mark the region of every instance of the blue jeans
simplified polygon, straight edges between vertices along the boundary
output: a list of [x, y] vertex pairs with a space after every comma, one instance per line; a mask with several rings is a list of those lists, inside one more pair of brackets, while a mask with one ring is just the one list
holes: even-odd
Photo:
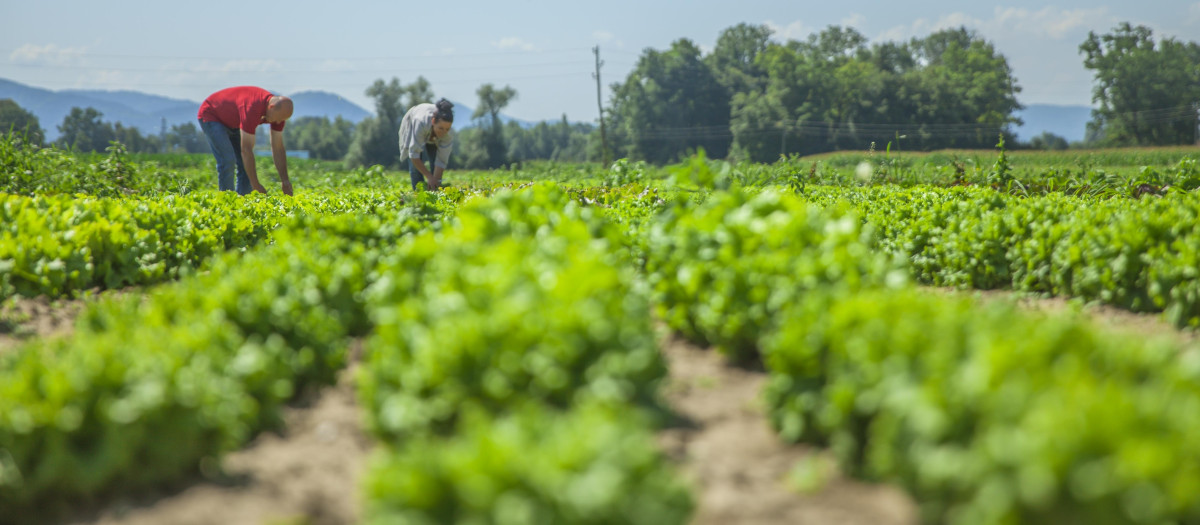
[[[239, 195], [245, 195], [251, 192], [252, 188], [242, 159], [240, 141], [240, 129], [231, 129], [218, 122], [208, 122], [200, 120], [200, 127], [208, 139], [213, 154], [216, 159], [218, 175], [218, 187], [220, 191], [231, 191], [236, 190]], [[236, 168], [236, 187], [234, 176]]]
[[[418, 183], [422, 183], [426, 182], [425, 178], [421, 172], [416, 167], [415, 162], [420, 162], [424, 164], [429, 160], [436, 159], [438, 148], [436, 144], [427, 144], [424, 152], [422, 152], [419, 159], [409, 158], [409, 171], [412, 185], [414, 192], [417, 188]], [[431, 174], [433, 171], [433, 164], [431, 161], [427, 166]]]

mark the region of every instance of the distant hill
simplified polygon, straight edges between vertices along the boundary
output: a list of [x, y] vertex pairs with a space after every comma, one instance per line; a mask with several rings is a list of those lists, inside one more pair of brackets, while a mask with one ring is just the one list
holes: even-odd
[[170, 98], [162, 96], [127, 90], [120, 91], [81, 90], [68, 89], [57, 91], [59, 95], [66, 97], [79, 97], [100, 100], [134, 109], [140, 112], [161, 112], [178, 111], [184, 106], [196, 106], [195, 102], [184, 99]]
[[336, 94], [320, 91], [305, 91], [289, 95], [294, 104], [294, 111], [293, 118], [308, 117], [324, 117], [333, 118], [339, 116], [356, 124], [373, 113]]
[[1024, 121], [1024, 125], [1014, 128], [1019, 140], [1026, 142], [1047, 131], [1064, 138], [1069, 142], [1082, 141], [1085, 137], [1087, 124], [1091, 119], [1092, 107], [1086, 106], [1037, 104], [1030, 104], [1024, 109], [1016, 112], [1016, 116]]
[[[158, 133], [165, 118], [168, 127], [180, 124], [194, 123], [200, 102], [127, 90], [117, 91], [68, 89], [58, 91], [34, 87], [0, 78], [0, 99], [12, 99], [20, 106], [36, 116], [49, 141], [56, 139], [60, 134], [57, 128], [73, 107], [94, 108], [103, 113], [101, 120], [138, 128], [144, 134]], [[367, 110], [337, 94], [321, 91], [305, 91], [287, 95], [296, 103], [294, 117], [323, 116], [332, 119], [338, 116], [355, 123], [373, 114], [373, 110]], [[474, 108], [455, 102], [456, 127], [460, 129], [472, 126], [471, 115]], [[537, 124], [501, 114], [502, 122], [514, 121], [527, 128]]]
[[[59, 136], [57, 128], [73, 107], [94, 108], [102, 113], [101, 120], [138, 128], [144, 134], [158, 133], [165, 117], [168, 127], [180, 124], [195, 123], [200, 102], [132, 91], [115, 91], [70, 89], [57, 91], [34, 87], [0, 78], [0, 99], [12, 99], [20, 106], [35, 115], [50, 141]], [[335, 94], [317, 91], [308, 91], [291, 95], [296, 105], [296, 116], [323, 116], [334, 118], [339, 115], [356, 123], [369, 116], [369, 112]]]
[[[158, 131], [163, 117], [167, 118], [168, 125], [194, 119], [197, 105], [191, 105], [190, 117], [186, 108], [189, 103], [185, 101], [127, 91], [114, 92], [75, 90], [53, 91], [24, 85], [0, 78], [0, 99], [12, 99], [20, 106], [35, 115], [49, 140], [55, 139], [59, 134], [57, 127], [73, 107], [91, 107], [103, 113], [102, 120], [121, 123], [126, 126], [138, 127], [143, 133]], [[144, 106], [139, 104], [139, 100], [144, 101]]]

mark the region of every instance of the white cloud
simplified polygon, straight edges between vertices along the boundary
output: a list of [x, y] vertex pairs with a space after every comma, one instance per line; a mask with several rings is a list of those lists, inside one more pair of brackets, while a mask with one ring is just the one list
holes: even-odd
[[995, 19], [986, 23], [995, 25], [997, 29], [1015, 29], [1021, 31], [1047, 35], [1056, 40], [1064, 39], [1068, 34], [1077, 29], [1104, 26], [1113, 20], [1106, 7], [1073, 9], [1068, 10], [1052, 7], [1045, 7], [1037, 11], [1032, 11], [1022, 8], [1003, 8], [997, 7]]
[[1198, 2], [1189, 6], [1189, 19], [1188, 23], [1192, 24], [1200, 22], [1200, 2]]
[[84, 47], [61, 47], [55, 44], [49, 44], [42, 46], [31, 44], [26, 44], [11, 52], [9, 59], [19, 63], [42, 63], [58, 65], [73, 63], [86, 51]]
[[961, 12], [946, 14], [934, 20], [919, 18], [908, 25], [896, 26], [880, 33], [877, 38], [883, 41], [901, 41], [916, 37], [923, 37], [940, 30], [962, 27], [980, 32], [985, 38], [994, 39], [1002, 38], [1006, 35], [1018, 35], [1049, 38], [1053, 40], [1076, 39], [1076, 33], [1089, 28], [1111, 26], [1116, 20], [1107, 7], [1072, 9], [1063, 9], [1055, 7], [1045, 7], [1035, 12], [1024, 8], [996, 7], [991, 18], [980, 18]]
[[882, 32], [877, 38], [881, 41], [905, 41], [915, 37], [923, 37], [937, 31], [965, 26], [970, 29], [982, 26], [984, 22], [964, 13], [951, 13], [934, 20], [919, 18], [906, 26], [896, 26]]
[[525, 51], [531, 51], [535, 49], [534, 45], [525, 41], [518, 37], [506, 37], [491, 43], [492, 46], [501, 49], [515, 49]]
[[793, 21], [785, 26], [781, 26], [769, 20], [764, 23], [772, 32], [773, 39], [783, 42], [790, 40], [804, 41], [814, 31], [809, 28], [800, 20]]

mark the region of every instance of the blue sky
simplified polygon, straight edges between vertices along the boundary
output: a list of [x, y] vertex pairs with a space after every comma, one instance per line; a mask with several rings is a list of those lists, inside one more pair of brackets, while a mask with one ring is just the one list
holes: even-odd
[[1200, 42], [1200, 0], [1000, 1], [999, 5], [945, 0], [916, 2], [709, 0], [686, 2], [612, 0], [586, 3], [557, 0], [414, 2], [295, 1], [271, 4], [251, 0], [194, 2], [111, 0], [107, 2], [0, 0], [0, 77], [47, 89], [128, 89], [199, 101], [212, 92], [231, 85], [255, 84], [284, 94], [308, 90], [330, 90], [372, 111], [372, 101], [362, 93], [374, 79], [398, 77], [405, 84], [422, 75], [431, 81], [435, 94], [474, 106], [476, 88], [485, 83], [516, 88], [518, 96], [504, 112], [525, 120], [568, 118], [573, 121], [595, 121], [597, 114], [592, 46], [600, 45], [605, 104], [610, 83], [623, 80], [644, 48], [667, 49], [673, 40], [687, 38], [709, 51], [722, 30], [743, 22], [771, 26], [776, 40], [803, 39], [831, 24], [853, 27], [874, 42], [908, 40], [944, 28], [966, 26], [992, 42], [1007, 58], [1022, 89], [1020, 102], [1090, 105], [1092, 78], [1077, 50], [1089, 31], [1107, 33], [1122, 20], [1152, 28], [1155, 37]]

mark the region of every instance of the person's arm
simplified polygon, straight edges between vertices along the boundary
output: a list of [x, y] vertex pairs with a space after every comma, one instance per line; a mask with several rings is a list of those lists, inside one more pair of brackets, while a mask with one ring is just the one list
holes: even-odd
[[272, 130], [270, 132], [270, 137], [273, 161], [280, 178], [283, 194], [291, 196], [293, 193], [292, 185], [289, 178], [287, 170], [287, 164], [286, 149], [281, 131]]
[[431, 183], [432, 176], [429, 170], [425, 164], [421, 159], [419, 154], [413, 155], [410, 154], [410, 161], [417, 170], [419, 172]]
[[448, 165], [449, 157], [453, 147], [453, 140], [452, 135], [448, 135], [438, 141], [438, 149], [436, 157], [434, 160], [434, 175], [431, 179], [432, 190], [440, 188], [444, 172]]
[[240, 130], [241, 138], [240, 144], [241, 146], [241, 153], [245, 170], [253, 189], [261, 193], [266, 193], [266, 189], [262, 186], [257, 177], [254, 153], [255, 135], [242, 130]]
[[429, 188], [431, 191], [435, 191], [439, 189], [441, 185], [442, 175], [443, 177], [444, 168], [440, 166], [436, 166], [433, 171], [433, 175], [429, 177]]
[[427, 190], [433, 191], [439, 188], [443, 170], [443, 167], [436, 167], [432, 173], [430, 171], [421, 160], [419, 155], [411, 158], [411, 161], [416, 168], [426, 179], [426, 184]]

